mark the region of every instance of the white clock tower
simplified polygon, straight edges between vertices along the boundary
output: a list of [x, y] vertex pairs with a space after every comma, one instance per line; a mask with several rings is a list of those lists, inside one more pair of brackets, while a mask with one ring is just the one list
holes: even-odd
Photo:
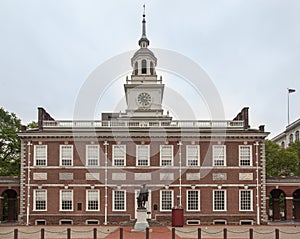
[[164, 88], [164, 84], [162, 84], [162, 77], [158, 78], [156, 72], [157, 59], [151, 50], [148, 49], [149, 41], [146, 35], [146, 27], [145, 12], [143, 13], [142, 30], [142, 35], [138, 43], [140, 47], [135, 53], [131, 60], [131, 64], [133, 69], [131, 77], [126, 79], [126, 84], [124, 84], [127, 105], [126, 114], [131, 119], [143, 120], [147, 119], [152, 120], [165, 119], [163, 120], [170, 119], [168, 115], [163, 115], [162, 103]]

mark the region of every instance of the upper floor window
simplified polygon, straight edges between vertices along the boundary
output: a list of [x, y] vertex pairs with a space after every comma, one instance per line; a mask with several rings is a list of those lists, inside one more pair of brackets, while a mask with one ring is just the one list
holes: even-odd
[[147, 72], [147, 62], [144, 58], [144, 60], [142, 60], [142, 74], [146, 74]]
[[44, 189], [38, 189], [34, 190], [34, 210], [39, 211], [46, 211], [47, 209], [47, 191]]
[[289, 139], [289, 143], [292, 144], [293, 142], [293, 134], [290, 134]]
[[72, 166], [73, 164], [73, 145], [60, 145], [60, 165], [63, 166]]
[[136, 62], [134, 66], [134, 75], [138, 75], [138, 62]]
[[171, 145], [161, 145], [160, 148], [160, 162], [161, 166], [172, 166], [173, 164], [173, 146]]
[[126, 162], [126, 145], [113, 145], [113, 165], [116, 166], [125, 166]]
[[299, 141], [299, 131], [297, 130], [295, 134], [295, 141]]
[[99, 145], [86, 145], [86, 165], [89, 166], [98, 166], [99, 164]]
[[47, 145], [34, 145], [34, 165], [37, 166], [46, 166], [47, 164]]
[[240, 145], [239, 148], [239, 165], [242, 166], [252, 166], [252, 146], [250, 145]]
[[213, 166], [226, 166], [226, 146], [224, 145], [213, 145]]
[[186, 154], [187, 162], [187, 166], [199, 166], [200, 164], [200, 146], [198, 145], [187, 145], [186, 148]]
[[136, 145], [136, 166], [148, 166], [150, 165], [150, 161], [149, 156], [150, 150], [149, 145]]

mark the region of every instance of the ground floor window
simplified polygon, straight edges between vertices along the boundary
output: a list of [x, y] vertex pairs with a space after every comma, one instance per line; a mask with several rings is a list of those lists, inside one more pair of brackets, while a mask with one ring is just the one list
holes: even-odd
[[126, 211], [126, 191], [124, 190], [114, 190], [113, 193], [113, 211]]
[[73, 209], [73, 190], [61, 190], [60, 193], [60, 210], [63, 211], [72, 211]]
[[161, 205], [160, 210], [163, 211], [168, 211], [172, 210], [173, 206], [173, 191], [171, 190], [161, 190], [160, 193], [160, 207]]
[[99, 209], [99, 190], [87, 190], [86, 193], [86, 198], [87, 206], [86, 204], [87, 211], [98, 211]]
[[200, 191], [198, 190], [187, 190], [187, 211], [200, 211]]
[[252, 190], [240, 190], [239, 193], [239, 210], [242, 211], [252, 211], [253, 207], [252, 209], [252, 203], [253, 205], [252, 200], [253, 202], [252, 197]]
[[214, 190], [213, 193], [213, 210], [216, 211], [226, 211], [226, 191], [224, 190]]
[[44, 189], [37, 189], [39, 190], [34, 190], [34, 210], [39, 211], [43, 211], [47, 210], [47, 191]]

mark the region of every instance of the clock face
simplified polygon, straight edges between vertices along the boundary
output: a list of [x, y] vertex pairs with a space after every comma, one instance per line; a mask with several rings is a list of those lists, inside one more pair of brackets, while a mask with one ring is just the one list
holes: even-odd
[[143, 107], [149, 107], [151, 104], [152, 100], [150, 94], [146, 93], [147, 92], [143, 92], [139, 94], [137, 98], [138, 104]]

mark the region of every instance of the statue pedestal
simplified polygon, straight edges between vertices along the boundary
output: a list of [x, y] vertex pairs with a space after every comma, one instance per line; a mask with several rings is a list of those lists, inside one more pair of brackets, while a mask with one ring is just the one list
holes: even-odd
[[138, 232], [136, 231], [142, 231], [146, 230], [147, 227], [149, 227], [149, 224], [147, 220], [147, 210], [145, 209], [137, 209], [137, 220], [134, 226], [134, 229], [132, 229], [133, 233], [134, 231]]

